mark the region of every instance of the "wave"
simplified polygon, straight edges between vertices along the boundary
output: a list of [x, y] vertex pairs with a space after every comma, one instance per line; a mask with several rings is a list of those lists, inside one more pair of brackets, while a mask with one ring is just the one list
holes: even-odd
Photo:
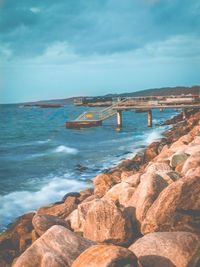
[[62, 145], [58, 146], [54, 151], [56, 153], [63, 153], [75, 155], [79, 152], [78, 151], [76, 148], [73, 148], [69, 147]]
[[19, 191], [8, 194], [4, 196], [0, 196], [0, 219], [1, 217], [0, 231], [5, 230], [8, 224], [12, 222], [16, 218], [21, 215], [28, 212], [33, 211], [41, 206], [61, 200], [64, 195], [69, 192], [75, 191], [79, 191], [85, 187], [85, 182], [81, 181], [56, 177], [55, 176], [48, 184], [41, 188], [41, 190], [34, 192], [23, 191]]
[[153, 130], [151, 133], [147, 134], [146, 139], [145, 137], [145, 141], [148, 145], [155, 141], [156, 141], [162, 138], [162, 136], [163, 128], [161, 128], [159, 129]]

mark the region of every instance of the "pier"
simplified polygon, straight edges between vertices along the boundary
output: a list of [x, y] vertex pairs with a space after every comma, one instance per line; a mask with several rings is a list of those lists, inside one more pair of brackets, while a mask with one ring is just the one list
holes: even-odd
[[200, 96], [186, 96], [180, 95], [182, 96], [170, 96], [164, 97], [158, 96], [134, 97], [124, 98], [118, 102], [114, 103], [109, 107], [102, 109], [91, 109], [83, 113], [74, 120], [66, 122], [66, 128], [85, 128], [94, 127], [102, 125], [103, 121], [104, 121], [111, 117], [116, 116], [116, 123], [118, 128], [123, 127], [123, 112], [132, 110], [136, 112], [143, 112], [147, 113], [147, 126], [152, 128], [152, 122], [153, 118], [152, 111], [154, 109], [159, 109], [161, 112], [165, 109], [178, 109], [182, 110], [183, 119], [186, 119], [187, 115], [187, 110], [192, 108], [193, 109], [200, 109]]

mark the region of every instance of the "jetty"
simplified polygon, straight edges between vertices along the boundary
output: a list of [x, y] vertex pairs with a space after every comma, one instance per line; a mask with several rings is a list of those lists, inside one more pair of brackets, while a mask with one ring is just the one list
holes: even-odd
[[116, 123], [118, 128], [121, 128], [123, 125], [123, 112], [132, 110], [136, 112], [147, 112], [147, 126], [152, 128], [152, 118], [153, 120], [152, 111], [154, 109], [160, 109], [161, 112], [165, 109], [181, 109], [182, 111], [183, 119], [186, 119], [187, 115], [187, 110], [192, 108], [193, 109], [200, 109], [200, 95], [177, 95], [175, 96], [156, 96], [134, 97], [125, 97], [120, 99], [107, 108], [99, 109], [94, 108], [84, 112], [78, 116], [75, 120], [69, 121], [66, 122], [66, 128], [86, 128], [100, 126], [103, 122], [111, 117], [116, 116]]

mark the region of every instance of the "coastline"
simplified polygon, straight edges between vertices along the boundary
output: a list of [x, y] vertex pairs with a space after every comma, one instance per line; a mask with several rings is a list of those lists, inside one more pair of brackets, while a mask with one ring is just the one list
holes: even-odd
[[[36, 213], [32, 213], [26, 214], [18, 218], [14, 224], [5, 232], [0, 237], [0, 261], [6, 266], [10, 266], [11, 262], [27, 249], [30, 245], [34, 246], [35, 241], [40, 239], [40, 235], [42, 234], [53, 225], [61, 225], [75, 233], [80, 233], [86, 238], [96, 242], [110, 243], [116, 245], [127, 247], [135, 240], [148, 232], [143, 224], [143, 231], [139, 230], [145, 218], [144, 214], [140, 214], [138, 218], [128, 218], [129, 223], [123, 218], [122, 223], [134, 225], [131, 231], [130, 228], [121, 235], [121, 240], [119, 241], [120, 237], [117, 237], [118, 242], [110, 236], [109, 240], [99, 238], [99, 232], [95, 237], [88, 226], [84, 224], [87, 218], [81, 218], [85, 216], [84, 212], [91, 208], [91, 204], [97, 205], [99, 199], [107, 203], [99, 203], [102, 205], [109, 206], [107, 202], [112, 201], [114, 206], [110, 206], [110, 209], [117, 209], [125, 211], [129, 206], [133, 208], [135, 204], [130, 204], [130, 200], [141, 183], [140, 176], [145, 174], [146, 170], [150, 162], [154, 162], [159, 159], [163, 153], [183, 136], [188, 134], [194, 127], [199, 125], [199, 112], [189, 111], [187, 121], [182, 121], [181, 114], [172, 119], [165, 122], [165, 125], [174, 124], [171, 128], [163, 133], [164, 137], [159, 141], [154, 141], [146, 148], [137, 153], [132, 159], [125, 159], [115, 167], [106, 170], [93, 179], [94, 189], [86, 189], [78, 193], [74, 192], [66, 194], [61, 201], [48, 206], [39, 208]], [[177, 165], [170, 176], [168, 173], [164, 176], [168, 176], [165, 181], [160, 182], [162, 190], [159, 193], [172, 183], [180, 179], [175, 175], [181, 167]], [[170, 165], [169, 160], [162, 160], [162, 164]], [[152, 200], [147, 204], [148, 208], [154, 204]], [[13, 266], [20, 266], [17, 260]], [[145, 202], [140, 205], [142, 210], [145, 204]], [[120, 200], [119, 191], [123, 196]], [[88, 218], [88, 225], [92, 222]], [[166, 181], [171, 182], [166, 185]], [[51, 217], [44, 217], [47, 215]], [[185, 161], [187, 160], [185, 155]]]

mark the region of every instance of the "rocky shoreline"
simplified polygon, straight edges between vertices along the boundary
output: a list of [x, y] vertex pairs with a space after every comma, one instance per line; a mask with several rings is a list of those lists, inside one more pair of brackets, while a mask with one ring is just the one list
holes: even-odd
[[23, 215], [5, 232], [0, 237], [0, 266], [5, 267], [11, 266], [16, 267], [62, 267], [66, 266], [79, 267], [124, 267], [200, 267], [200, 122], [200, 112], [191, 110], [187, 115], [187, 120], [182, 121], [182, 116], [178, 115], [171, 120], [165, 122], [165, 124], [173, 124], [172, 128], [164, 133], [164, 137], [159, 141], [154, 142], [141, 152], [137, 153], [133, 159], [124, 160], [116, 167], [108, 170], [94, 178], [93, 182], [94, 188], [90, 188], [83, 191], [66, 194], [61, 201], [39, 209], [35, 212]]

